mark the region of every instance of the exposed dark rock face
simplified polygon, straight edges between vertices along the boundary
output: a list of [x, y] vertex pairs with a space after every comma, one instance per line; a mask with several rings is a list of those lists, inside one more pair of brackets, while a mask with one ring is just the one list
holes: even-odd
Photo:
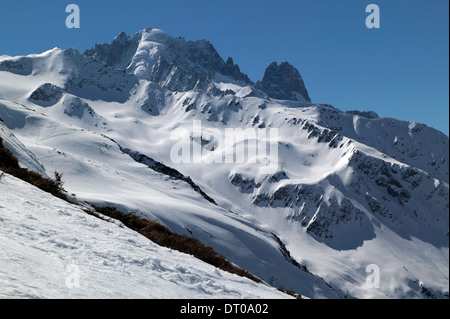
[[53, 84], [49, 83], [45, 83], [30, 94], [29, 100], [39, 105], [44, 106], [49, 106], [53, 105], [59, 101], [64, 93], [63, 89]]
[[225, 75], [229, 76], [234, 79], [245, 83], [247, 84], [251, 84], [251, 80], [249, 79], [247, 75], [242, 73], [238, 65], [234, 63], [233, 58], [229, 57], [226, 62], [221, 68], [221, 73]]
[[32, 72], [32, 67], [33, 63], [31, 58], [25, 57], [20, 57], [20, 58], [9, 60], [7, 60], [0, 62], [0, 71], [5, 71], [20, 75], [30, 75]]
[[270, 97], [275, 99], [299, 101], [306, 100], [306, 102], [311, 103], [311, 100], [302, 78], [298, 70], [286, 61], [278, 65], [276, 61], [270, 64], [266, 70], [262, 81], [257, 83], [258, 87]]
[[225, 63], [211, 43], [207, 40], [189, 41], [182, 38], [174, 38], [156, 29], [149, 28], [128, 37], [124, 32], [120, 34], [109, 44], [96, 45], [91, 49], [85, 51], [84, 55], [91, 56], [105, 63], [109, 66], [119, 69], [125, 69], [141, 78], [155, 82], [172, 91], [186, 91], [194, 89], [206, 89], [214, 79], [216, 73], [221, 73], [228, 76], [237, 81], [252, 84], [249, 78], [241, 72], [238, 65], [234, 64], [233, 59], [229, 58]]

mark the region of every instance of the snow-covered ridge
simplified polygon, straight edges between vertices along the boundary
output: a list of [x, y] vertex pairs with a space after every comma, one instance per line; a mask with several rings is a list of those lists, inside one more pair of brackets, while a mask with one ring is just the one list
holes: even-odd
[[405, 121], [401, 121], [391, 118], [379, 118], [376, 114], [356, 112], [347, 112], [343, 113], [338, 110], [330, 108], [324, 108], [319, 117], [317, 123], [368, 146], [372, 147], [385, 154], [401, 162], [421, 169], [427, 172], [432, 176], [447, 183], [449, 182], [449, 138], [443, 133], [435, 129], [419, 123]]

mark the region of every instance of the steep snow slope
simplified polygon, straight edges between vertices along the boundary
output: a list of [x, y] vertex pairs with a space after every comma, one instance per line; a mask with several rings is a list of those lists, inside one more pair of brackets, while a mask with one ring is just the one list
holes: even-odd
[[171, 298], [287, 298], [288, 296], [265, 284], [258, 284], [250, 280], [224, 272], [193, 257], [157, 245], [137, 233], [115, 223], [107, 222], [86, 214], [79, 207], [69, 204], [11, 176], [7, 175], [0, 180], [0, 298], [9, 298]]
[[[162, 169], [157, 169], [138, 162], [113, 140], [104, 135], [53, 120], [58, 115], [68, 117], [58, 104], [41, 110], [50, 113], [55, 112], [52, 117], [28, 109], [15, 103], [1, 102], [0, 107], [0, 117], [4, 117], [6, 125], [15, 128], [16, 132], [49, 171], [57, 170], [62, 173], [66, 189], [81, 199], [100, 205], [113, 205], [124, 211], [135, 211], [145, 217], [158, 220], [176, 232], [195, 237], [212, 246], [227, 258], [277, 287], [302, 291], [304, 296], [319, 298], [335, 298], [340, 296], [321, 279], [309, 273], [286, 258], [276, 237], [270, 232], [227, 210], [208, 201], [197, 186]], [[3, 115], [12, 111], [16, 112], [14, 120]], [[29, 123], [20, 128], [14, 127], [17, 122]]]
[[[38, 173], [44, 177], [48, 177], [44, 167], [42, 165], [36, 158], [34, 154], [26, 148], [26, 146], [21, 143], [11, 131], [4, 123], [3, 120], [0, 120], [0, 135], [3, 140], [3, 146], [12, 151], [13, 155], [19, 160], [19, 164], [24, 167]], [[9, 117], [13, 117], [15, 114], [7, 113], [6, 115]]]
[[[173, 38], [156, 29], [146, 29], [132, 36], [120, 35], [111, 43], [95, 47], [82, 55], [73, 50], [63, 51], [55, 49], [41, 55], [13, 58], [2, 57], [0, 68], [0, 114], [5, 124], [51, 174], [54, 169], [64, 173], [65, 187], [83, 199], [116, 206], [161, 221], [175, 231], [199, 238], [240, 266], [244, 267], [273, 285], [296, 291], [309, 297], [342, 297], [344, 292], [356, 297], [407, 298], [448, 297], [448, 211], [449, 207], [448, 164], [448, 137], [435, 130], [416, 123], [378, 117], [374, 112], [342, 112], [329, 105], [312, 105], [304, 98], [289, 98], [303, 89], [299, 86], [289, 90], [278, 75], [266, 80], [268, 88], [247, 81], [232, 60], [224, 62], [207, 40], [194, 42]], [[380, 288], [370, 288], [366, 284], [368, 266], [374, 265], [380, 270]], [[299, 73], [289, 68], [295, 79], [299, 80]], [[234, 136], [226, 136], [227, 129], [234, 129]], [[287, 101], [274, 99], [274, 95], [291, 99]], [[332, 288], [311, 273], [322, 276]]]

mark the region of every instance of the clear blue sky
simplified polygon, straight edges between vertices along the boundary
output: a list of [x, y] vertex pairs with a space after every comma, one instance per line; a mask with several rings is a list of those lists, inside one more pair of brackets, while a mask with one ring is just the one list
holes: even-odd
[[[64, 49], [74, 47], [82, 52], [96, 43], [110, 42], [121, 31], [132, 34], [148, 26], [161, 29], [173, 36], [182, 36], [189, 40], [208, 39], [225, 60], [229, 55], [254, 82], [261, 79], [265, 69], [272, 61], [288, 61], [298, 68], [303, 77], [313, 102], [331, 104], [343, 110], [375, 110], [379, 115], [420, 122], [434, 127], [449, 135], [449, 0], [231, 0], [227, 1], [207, 0], [167, 0], [163, 1], [141, 0], [68, 0], [20, 0], [12, 1], [0, 0], [0, 54], [19, 55], [43, 52], [56, 46]], [[81, 10], [81, 28], [76, 30], [65, 28], [65, 7], [71, 3], [78, 4]], [[365, 9], [370, 2], [379, 5], [381, 12], [381, 29], [367, 29], [365, 25], [366, 14]]]

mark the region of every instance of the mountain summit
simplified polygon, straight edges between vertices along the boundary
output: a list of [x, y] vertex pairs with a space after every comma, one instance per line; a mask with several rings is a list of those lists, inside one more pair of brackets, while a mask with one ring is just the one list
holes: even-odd
[[298, 70], [287, 62], [282, 62], [279, 66], [277, 62], [273, 62], [266, 69], [262, 82], [258, 83], [260, 88], [267, 93], [269, 97], [282, 100], [286, 100], [301, 101], [305, 100], [309, 103], [312, 103], [302, 78]]
[[265, 72], [263, 80], [255, 85], [230, 57], [225, 62], [210, 42], [206, 40], [190, 41], [180, 38], [171, 37], [159, 29], [147, 28], [128, 37], [123, 31], [109, 44], [95, 45], [92, 49], [86, 50], [84, 54], [104, 62], [109, 66], [121, 69], [125, 69], [139, 78], [155, 82], [172, 91], [186, 91], [194, 89], [206, 89], [214, 80], [217, 74], [227, 76], [232, 80], [242, 84], [251, 86], [254, 90], [259, 89], [271, 98], [286, 100], [301, 101], [311, 103], [309, 96], [302, 78], [297, 69], [287, 62], [283, 62], [279, 65], [275, 62], [269, 65]]
[[245, 74], [241, 73], [239, 67], [233, 63], [231, 58], [225, 62], [208, 40], [189, 41], [182, 38], [171, 37], [159, 29], [147, 28], [128, 37], [124, 32], [120, 34], [109, 44], [95, 45], [92, 49], [85, 51], [85, 55], [94, 57], [112, 67], [124, 69], [140, 78], [153, 81], [172, 91], [185, 91], [195, 89], [206, 89], [217, 73], [221, 73], [241, 82], [248, 84], [252, 83]]

